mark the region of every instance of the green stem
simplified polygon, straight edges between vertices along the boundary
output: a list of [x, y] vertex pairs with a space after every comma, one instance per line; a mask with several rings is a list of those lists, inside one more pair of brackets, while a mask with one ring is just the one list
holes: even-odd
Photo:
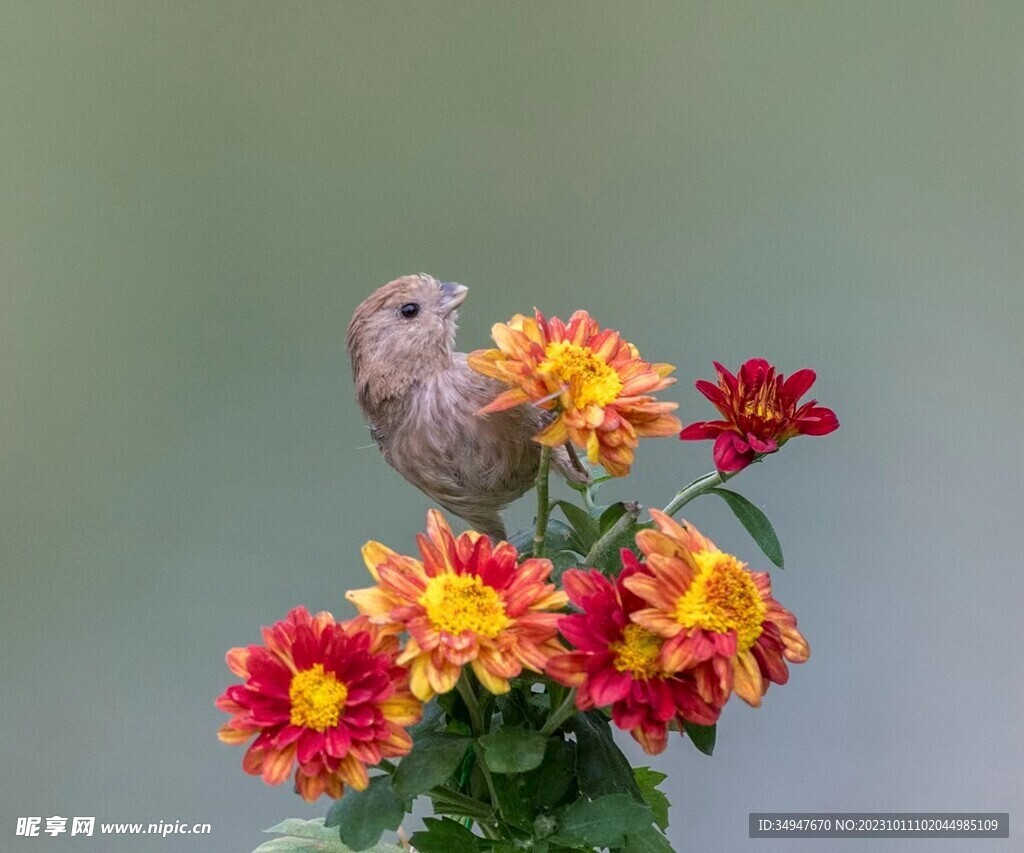
[[548, 481], [552, 449], [547, 446], [542, 446], [535, 484], [537, 496], [537, 508], [536, 525], [533, 540], [533, 557], [542, 557], [544, 552], [544, 544], [550, 511]]
[[582, 561], [584, 566], [593, 567], [603, 558], [623, 532], [635, 523], [640, 513], [640, 504], [633, 502], [624, 503], [625, 510], [618, 520], [602, 535], [595, 541]]
[[663, 511], [667, 516], [674, 516], [688, 503], [697, 497], [710, 491], [726, 482], [739, 472], [726, 473], [715, 470], [693, 481], [676, 494]]
[[468, 709], [473, 735], [477, 737], [485, 733], [482, 714], [479, 702], [472, 684], [470, 683], [468, 670], [464, 669], [457, 683], [458, 691]]
[[576, 690], [572, 688], [566, 696], [559, 707], [553, 711], [545, 723], [541, 730], [541, 734], [549, 736], [555, 732], [561, 724], [576, 712]]

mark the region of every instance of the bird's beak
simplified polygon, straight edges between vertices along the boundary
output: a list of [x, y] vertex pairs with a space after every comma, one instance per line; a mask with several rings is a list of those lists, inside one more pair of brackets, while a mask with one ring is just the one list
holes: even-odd
[[450, 313], [457, 309], [464, 301], [468, 292], [468, 288], [461, 284], [450, 282], [443, 282], [439, 284], [442, 294], [441, 303], [442, 311], [446, 314]]

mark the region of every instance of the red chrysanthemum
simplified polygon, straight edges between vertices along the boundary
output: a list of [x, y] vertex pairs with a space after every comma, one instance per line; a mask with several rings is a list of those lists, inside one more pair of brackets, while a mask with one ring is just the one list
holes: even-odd
[[423, 701], [454, 689], [464, 665], [469, 664], [483, 686], [496, 695], [510, 690], [509, 678], [517, 677], [524, 667], [541, 673], [549, 656], [564, 650], [557, 638], [557, 611], [567, 604], [567, 596], [548, 581], [553, 566], [548, 559], [529, 558], [517, 566], [517, 550], [505, 541], [493, 545], [489, 537], [470, 530], [455, 538], [440, 512], [430, 510], [427, 519], [427, 535], [416, 536], [422, 560], [400, 555], [378, 542], [368, 542], [363, 549], [364, 562], [379, 585], [349, 592], [346, 597], [362, 612], [390, 631], [407, 631], [410, 636], [398, 661], [409, 666], [412, 692]]
[[217, 700], [217, 707], [233, 716], [219, 731], [219, 737], [224, 743], [239, 745], [258, 735], [243, 758], [243, 769], [270, 784], [281, 784], [296, 764], [295, 787], [304, 800], [312, 801], [325, 792], [336, 799], [343, 794], [343, 784], [362, 791], [369, 783], [366, 767], [378, 764], [383, 758], [406, 755], [413, 744], [404, 727], [419, 721], [422, 705], [408, 690], [408, 671], [395, 663], [399, 645], [396, 637], [380, 630], [363, 616], [340, 624], [326, 611], [313, 617], [303, 606], [293, 609], [284, 620], [263, 629], [264, 646], [253, 645], [231, 649], [226, 656], [228, 667], [245, 682], [230, 687]]
[[610, 705], [613, 722], [633, 736], [650, 755], [665, 750], [669, 725], [674, 722], [681, 728], [684, 721], [711, 726], [721, 711], [700, 697], [692, 673], [670, 671], [664, 667], [661, 654], [664, 639], [631, 621], [631, 614], [647, 605], [624, 585], [626, 578], [646, 573], [629, 550], [622, 550], [624, 569], [614, 583], [596, 570], [569, 570], [562, 577], [569, 599], [584, 612], [562, 617], [559, 621], [559, 630], [577, 649], [550, 659], [545, 672], [561, 684], [577, 688], [576, 703], [581, 710]]
[[734, 691], [751, 706], [758, 706], [771, 681], [783, 685], [789, 677], [786, 661], [798, 663], [808, 660], [809, 646], [797, 627], [797, 619], [773, 598], [768, 573], [750, 571], [737, 558], [721, 551], [692, 526], [684, 527], [657, 509], [650, 511], [657, 528], [639, 531], [635, 541], [644, 554], [647, 571], [625, 578], [624, 585], [648, 605], [631, 613], [632, 621], [665, 640], [660, 652], [662, 665], [669, 671], [692, 670], [701, 698], [720, 708]]
[[789, 439], [797, 435], [826, 435], [840, 426], [833, 410], [818, 406], [816, 399], [798, 406], [799, 400], [810, 388], [816, 379], [815, 371], [808, 369], [799, 370], [787, 379], [763, 358], [754, 358], [744, 363], [735, 377], [718, 362], [713, 362], [719, 377], [717, 386], [706, 380], [698, 380], [695, 387], [717, 407], [724, 420], [698, 422], [689, 425], [681, 431], [680, 438], [684, 440], [714, 439], [713, 458], [718, 471], [732, 473], [741, 470], [761, 455], [774, 452]]
[[538, 310], [534, 317], [514, 316], [509, 322], [496, 324], [491, 331], [498, 348], [469, 353], [468, 366], [511, 387], [482, 409], [481, 413], [500, 411], [527, 402], [556, 412], [556, 418], [535, 438], [541, 444], [556, 447], [570, 441], [585, 451], [590, 462], [602, 464], [610, 475], [618, 477], [628, 475], [640, 437], [674, 435], [682, 425], [670, 412], [677, 408], [677, 403], [657, 401], [652, 395], [676, 381], [668, 376], [674, 369], [672, 365], [643, 362], [636, 347], [611, 329], [602, 329], [586, 311], [575, 311], [567, 324], [557, 318], [546, 319]]

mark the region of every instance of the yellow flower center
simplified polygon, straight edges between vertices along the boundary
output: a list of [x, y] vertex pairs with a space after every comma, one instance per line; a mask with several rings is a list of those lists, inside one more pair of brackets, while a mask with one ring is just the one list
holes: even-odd
[[485, 585], [477, 575], [442, 574], [430, 580], [425, 591], [417, 602], [424, 607], [428, 618], [436, 629], [457, 635], [467, 631], [492, 639], [512, 622], [506, 615], [503, 602], [495, 588]]
[[296, 673], [292, 678], [289, 690], [289, 696], [291, 703], [290, 720], [291, 724], [322, 732], [337, 725], [347, 699], [348, 689], [333, 673], [325, 672], [323, 664], [317, 663], [310, 668]]
[[748, 417], [752, 417], [763, 422], [782, 419], [783, 415], [777, 397], [774, 384], [764, 384], [755, 396], [746, 400], [743, 405], [743, 414]]
[[716, 551], [702, 551], [693, 555], [699, 569], [688, 591], [677, 600], [675, 619], [685, 627], [720, 633], [736, 631], [739, 651], [745, 651], [753, 645], [761, 634], [766, 608], [760, 594], [750, 574], [734, 556]]
[[546, 358], [537, 368], [540, 373], [551, 378], [560, 385], [569, 389], [574, 407], [583, 409], [589, 405], [606, 406], [616, 399], [624, 386], [616, 370], [588, 348], [566, 341], [560, 341], [548, 345], [545, 352]]
[[615, 653], [614, 666], [619, 672], [628, 671], [637, 677], [646, 679], [661, 674], [658, 659], [664, 640], [638, 625], [630, 623], [624, 630], [622, 642], [611, 644], [610, 649]]

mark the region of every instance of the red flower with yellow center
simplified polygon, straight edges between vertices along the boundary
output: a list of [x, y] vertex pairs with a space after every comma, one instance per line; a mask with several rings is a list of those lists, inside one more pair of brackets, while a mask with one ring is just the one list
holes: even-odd
[[323, 793], [335, 798], [342, 796], [344, 784], [361, 791], [369, 784], [366, 766], [378, 764], [384, 758], [406, 755], [413, 744], [404, 727], [419, 721], [422, 705], [408, 690], [408, 672], [396, 663], [398, 640], [362, 617], [340, 624], [326, 611], [313, 616], [303, 607], [297, 607], [283, 620], [262, 631], [266, 646], [253, 645], [231, 649], [226, 656], [228, 667], [245, 682], [230, 687], [217, 700], [217, 707], [233, 716], [220, 730], [219, 737], [224, 743], [240, 745], [257, 735], [243, 759], [243, 769], [270, 784], [282, 784], [297, 763], [294, 785], [304, 800], [313, 801]]
[[630, 551], [622, 551], [625, 567], [614, 583], [598, 571], [568, 570], [562, 578], [570, 599], [584, 612], [562, 617], [559, 621], [559, 631], [576, 647], [575, 651], [552, 657], [548, 662], [546, 673], [560, 683], [577, 688], [576, 703], [581, 710], [610, 705], [613, 722], [631, 734], [650, 755], [665, 750], [669, 725], [674, 722], [681, 729], [684, 721], [705, 725], [713, 724], [721, 712], [699, 696], [694, 677], [686, 672], [676, 673], [665, 668], [661, 654], [665, 639], [630, 620], [631, 614], [645, 606], [645, 602], [630, 591], [623, 581], [644, 571]]
[[611, 330], [602, 330], [586, 311], [576, 311], [567, 325], [557, 318], [547, 319], [538, 311], [532, 319], [518, 314], [506, 324], [496, 324], [491, 331], [498, 348], [472, 352], [467, 361], [475, 371], [512, 386], [480, 411], [484, 413], [499, 411], [528, 402], [547, 409], [555, 409], [558, 415], [535, 439], [542, 444], [555, 447], [569, 440], [586, 451], [589, 462], [602, 464], [611, 476], [628, 475], [639, 437], [673, 435], [682, 425], [671, 413], [678, 404], [656, 401], [651, 395], [676, 381], [667, 377], [674, 369], [670, 364], [650, 364], [640, 359], [636, 347]]
[[755, 460], [758, 455], [775, 452], [789, 439], [799, 434], [826, 435], [840, 426], [833, 410], [818, 406], [816, 399], [798, 406], [799, 400], [810, 388], [817, 377], [813, 370], [803, 369], [786, 378], [764, 359], [756, 358], [745, 362], [736, 377], [718, 362], [714, 363], [718, 376], [718, 386], [702, 379], [696, 382], [696, 388], [717, 407], [725, 420], [697, 422], [689, 425], [681, 431], [680, 438], [684, 440], [715, 439], [713, 457], [718, 470], [729, 473], [739, 471]]
[[409, 639], [397, 662], [409, 665], [411, 690], [424, 702], [436, 694], [448, 693], [456, 684], [464, 665], [469, 664], [481, 683], [493, 694], [506, 693], [510, 687], [508, 679], [519, 675], [524, 667], [541, 673], [549, 656], [564, 650], [556, 638], [558, 610], [567, 604], [567, 596], [547, 581], [553, 567], [549, 560], [530, 558], [517, 567], [517, 550], [505, 541], [493, 546], [489, 538], [471, 530], [455, 538], [441, 514], [432, 509], [427, 516], [427, 534], [416, 536], [422, 560], [400, 555], [378, 542], [368, 542], [363, 549], [364, 561], [378, 585], [346, 594], [363, 614], [392, 632], [408, 631]]
[[771, 681], [782, 685], [788, 681], [787, 661], [800, 664], [810, 656], [807, 642], [797, 629], [795, 617], [772, 597], [768, 573], [752, 572], [733, 556], [720, 551], [692, 526], [683, 527], [662, 512], [651, 510], [657, 529], [640, 530], [635, 539], [645, 556], [646, 573], [633, 574], [622, 582], [648, 605], [631, 613], [633, 622], [665, 640], [660, 652], [660, 664], [668, 671], [691, 670], [700, 696], [715, 707], [722, 707], [733, 691], [752, 706], [758, 706]]

